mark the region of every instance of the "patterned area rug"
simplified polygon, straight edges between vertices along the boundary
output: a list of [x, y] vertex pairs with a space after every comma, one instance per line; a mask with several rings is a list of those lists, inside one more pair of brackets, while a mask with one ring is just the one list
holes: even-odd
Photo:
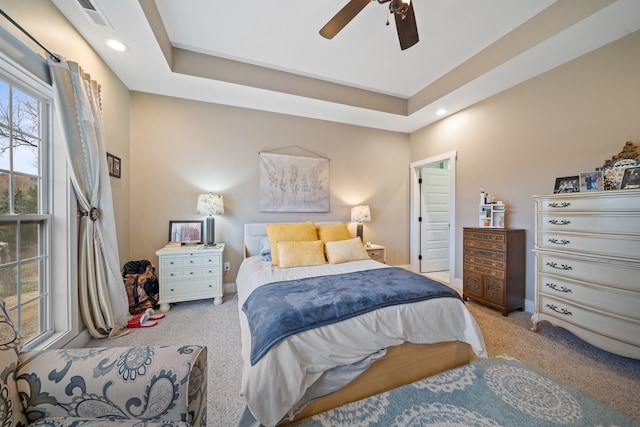
[[294, 424], [298, 427], [337, 427], [356, 426], [360, 427], [449, 426], [516, 426], [520, 427], [557, 425], [568, 426], [640, 426], [637, 422], [588, 397], [580, 392], [547, 377], [538, 371], [508, 356], [500, 356], [460, 367], [409, 385], [342, 406]]

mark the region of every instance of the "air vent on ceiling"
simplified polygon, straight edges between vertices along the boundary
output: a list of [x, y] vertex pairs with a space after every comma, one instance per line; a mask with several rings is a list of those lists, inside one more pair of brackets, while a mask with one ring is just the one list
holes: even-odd
[[110, 24], [106, 17], [92, 1], [88, 0], [77, 0], [78, 2], [85, 12], [95, 24], [104, 27], [108, 27], [113, 28]]

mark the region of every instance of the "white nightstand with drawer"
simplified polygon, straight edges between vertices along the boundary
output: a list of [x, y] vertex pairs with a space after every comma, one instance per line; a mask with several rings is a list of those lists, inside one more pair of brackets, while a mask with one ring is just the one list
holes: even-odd
[[158, 250], [156, 254], [159, 258], [159, 275], [160, 291], [159, 300], [161, 312], [167, 312], [170, 308], [170, 303], [202, 299], [213, 298], [215, 306], [221, 304], [223, 295], [223, 258], [224, 244], [217, 244], [217, 247], [190, 246], [174, 247], [166, 247]]
[[370, 257], [374, 260], [382, 263], [386, 263], [386, 250], [385, 246], [378, 245], [371, 243], [367, 246], [365, 243], [365, 248]]

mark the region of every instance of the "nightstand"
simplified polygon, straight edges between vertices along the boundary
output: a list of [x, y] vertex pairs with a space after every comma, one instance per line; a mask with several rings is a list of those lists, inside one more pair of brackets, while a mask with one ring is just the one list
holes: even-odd
[[365, 247], [370, 257], [374, 260], [382, 263], [386, 263], [386, 248], [383, 246], [371, 243], [368, 247], [365, 243]]
[[171, 247], [165, 247], [155, 252], [159, 259], [159, 273], [160, 291], [159, 300], [161, 312], [167, 312], [170, 308], [169, 303], [214, 298], [214, 305], [221, 305], [223, 295], [223, 285], [222, 281], [223, 273], [222, 263], [223, 259], [224, 244], [217, 244], [216, 247], [193, 246]]

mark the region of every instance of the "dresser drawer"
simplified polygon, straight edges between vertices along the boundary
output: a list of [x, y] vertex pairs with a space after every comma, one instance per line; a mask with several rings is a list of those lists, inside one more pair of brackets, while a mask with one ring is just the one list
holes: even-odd
[[620, 315], [636, 319], [640, 321], [640, 294], [633, 292], [579, 282], [548, 274], [539, 273], [537, 279], [538, 293], [564, 300], [570, 303], [576, 303], [597, 308], [602, 307], [607, 307], [607, 311]]
[[464, 255], [464, 263], [472, 263], [481, 266], [488, 267], [488, 268], [504, 270], [506, 267], [506, 263], [503, 261], [472, 255]]
[[371, 259], [383, 263], [385, 262], [384, 255], [384, 250], [382, 249], [368, 249], [367, 252]]
[[594, 211], [607, 213], [614, 211], [636, 211], [640, 210], [640, 198], [630, 196], [639, 194], [636, 192], [623, 191], [617, 192], [608, 191], [606, 192], [592, 192], [585, 194], [580, 194], [539, 197], [537, 208], [541, 211], [563, 212], [576, 211]]
[[496, 251], [474, 248], [476, 247], [464, 247], [464, 254], [469, 256], [480, 257], [484, 258], [503, 262], [506, 261], [506, 253], [503, 251]]
[[583, 232], [594, 233], [608, 233], [626, 235], [632, 234], [640, 237], [640, 216], [638, 213], [620, 214], [586, 214], [569, 213], [565, 214], [547, 213], [541, 213], [538, 227], [543, 230]]
[[556, 250], [587, 253], [603, 255], [612, 257], [635, 258], [640, 252], [640, 236], [618, 236], [602, 234], [566, 233], [544, 230], [539, 232], [539, 236], [538, 243], [540, 248], [544, 248]]
[[176, 298], [181, 298], [187, 296], [195, 296], [203, 294], [211, 294], [216, 292], [217, 287], [214, 281], [203, 281], [201, 282], [195, 281], [193, 282], [178, 282], [174, 283], [166, 282], [162, 285], [162, 293], [163, 299], [170, 301]]
[[475, 248], [486, 250], [491, 250], [495, 251], [504, 252], [506, 248], [506, 244], [504, 242], [488, 241], [475, 240], [469, 239], [465, 239], [463, 245], [464, 247]]
[[497, 269], [485, 266], [469, 263], [465, 261], [463, 265], [464, 270], [470, 271], [494, 277], [501, 279], [505, 279], [505, 270]]
[[199, 256], [190, 256], [186, 257], [182, 256], [178, 256], [174, 257], [163, 257], [161, 260], [161, 267], [169, 268], [173, 267], [195, 265], [199, 265], [203, 263], [203, 257]]
[[563, 256], [542, 251], [536, 251], [538, 266], [538, 272], [543, 273], [556, 275], [565, 278], [598, 284], [600, 285], [638, 292], [640, 291], [640, 263], [610, 262], [593, 258]]
[[207, 269], [202, 266], [194, 266], [192, 267], [186, 266], [182, 268], [161, 270], [161, 279], [165, 280], [176, 279], [192, 278], [196, 279], [205, 275], [206, 274], [210, 275], [214, 269]]
[[485, 242], [498, 242], [503, 243], [506, 241], [506, 237], [505, 233], [494, 233], [486, 231], [478, 230], [464, 230], [464, 239], [470, 239], [479, 240]]
[[637, 346], [640, 345], [640, 321], [608, 314], [599, 310], [594, 310], [571, 303], [564, 300], [558, 299], [545, 295], [540, 295], [540, 305], [538, 309], [541, 313], [561, 319], [567, 322], [591, 331], [615, 339]]

